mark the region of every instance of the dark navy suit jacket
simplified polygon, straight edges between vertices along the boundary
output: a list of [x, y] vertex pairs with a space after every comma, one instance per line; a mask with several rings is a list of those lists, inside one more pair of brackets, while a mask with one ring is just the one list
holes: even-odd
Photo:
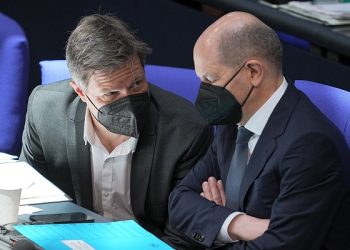
[[[343, 177], [350, 176], [348, 170], [350, 166], [350, 153], [343, 137], [334, 125], [314, 106], [306, 96], [290, 84], [271, 115], [258, 141], [249, 161], [240, 189], [239, 210], [254, 217], [270, 219], [269, 228], [263, 235], [255, 240], [246, 242], [242, 241], [225, 245], [226, 249], [279, 249], [284, 250], [291, 249], [295, 250], [330, 249], [350, 249], [350, 230], [348, 186]], [[178, 230], [204, 247], [212, 247], [223, 222], [232, 211], [207, 200], [198, 194], [202, 191], [201, 184], [211, 176], [221, 179], [226, 183], [226, 178], [235, 147], [236, 126], [219, 126], [216, 132], [215, 138], [208, 152], [175, 189], [170, 196], [170, 223]]]

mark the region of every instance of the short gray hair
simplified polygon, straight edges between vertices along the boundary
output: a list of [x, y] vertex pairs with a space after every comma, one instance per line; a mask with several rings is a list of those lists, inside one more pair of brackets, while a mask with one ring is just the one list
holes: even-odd
[[240, 30], [236, 31], [231, 30], [227, 32], [223, 32], [220, 38], [221, 40], [219, 44], [220, 60], [224, 64], [232, 66], [243, 64], [245, 59], [251, 56], [258, 56], [264, 58], [275, 66], [275, 69], [282, 71], [282, 54], [283, 52], [281, 43], [275, 31], [263, 23], [254, 23], [241, 28]]
[[66, 57], [68, 68], [73, 79], [80, 87], [87, 88], [89, 78], [94, 71], [103, 71], [110, 72], [126, 64], [132, 56], [137, 55], [144, 66], [146, 56], [150, 54], [152, 50], [146, 43], [138, 39], [125, 23], [114, 16], [108, 15], [93, 14], [82, 18], [75, 29], [72, 32], [67, 42], [66, 49]]

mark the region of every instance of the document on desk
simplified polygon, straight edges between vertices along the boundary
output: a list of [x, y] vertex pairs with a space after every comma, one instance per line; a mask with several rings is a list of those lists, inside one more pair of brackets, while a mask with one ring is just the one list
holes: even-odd
[[0, 165], [0, 182], [2, 188], [10, 187], [14, 187], [14, 186], [22, 188], [20, 205], [36, 204], [53, 202], [66, 201], [72, 200], [67, 195], [33, 168], [27, 163], [18, 161], [14, 162], [2, 163]]
[[13, 155], [8, 154], [1, 152], [0, 153], [0, 164], [5, 163], [18, 161], [17, 160], [18, 157]]
[[139, 249], [146, 250], [170, 250], [172, 248], [156, 237], [144, 229], [133, 220], [126, 220], [124, 221], [102, 223], [83, 223], [61, 224], [31, 225], [21, 225], [15, 226], [15, 229], [23, 235], [31, 240], [44, 249], [57, 250], [71, 249], [74, 250], [112, 250], [116, 249], [131, 250]]
[[325, 4], [313, 4], [310, 2], [306, 2], [292, 1], [287, 4], [282, 4], [278, 7], [281, 11], [285, 11], [291, 14], [294, 13], [298, 15], [304, 16], [310, 20], [314, 19], [316, 21], [320, 22], [325, 25], [346, 25], [350, 24], [350, 3]]

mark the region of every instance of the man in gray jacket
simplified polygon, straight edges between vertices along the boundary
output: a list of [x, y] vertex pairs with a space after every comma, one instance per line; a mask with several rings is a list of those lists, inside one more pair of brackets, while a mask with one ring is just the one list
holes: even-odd
[[135, 219], [144, 227], [161, 238], [167, 223], [167, 213], [168, 195], [179, 180], [183, 178], [188, 171], [206, 150], [212, 139], [212, 132], [190, 102], [157, 87], [147, 82], [144, 69], [144, 60], [150, 49], [145, 43], [137, 39], [123, 22], [111, 16], [105, 15], [92, 15], [83, 18], [70, 36], [66, 48], [66, 59], [72, 78], [52, 84], [35, 88], [30, 96], [23, 138], [23, 146], [20, 159], [25, 160], [70, 196], [80, 205], [113, 220]]

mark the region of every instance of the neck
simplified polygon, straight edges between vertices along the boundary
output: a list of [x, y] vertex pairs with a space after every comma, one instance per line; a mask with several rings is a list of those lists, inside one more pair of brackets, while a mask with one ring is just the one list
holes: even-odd
[[244, 126], [250, 118], [263, 106], [266, 102], [276, 91], [281, 85], [283, 81], [283, 76], [282, 76], [272, 79], [268, 79], [260, 84], [259, 86], [255, 87], [250, 97], [242, 108], [242, 119], [240, 123]]

